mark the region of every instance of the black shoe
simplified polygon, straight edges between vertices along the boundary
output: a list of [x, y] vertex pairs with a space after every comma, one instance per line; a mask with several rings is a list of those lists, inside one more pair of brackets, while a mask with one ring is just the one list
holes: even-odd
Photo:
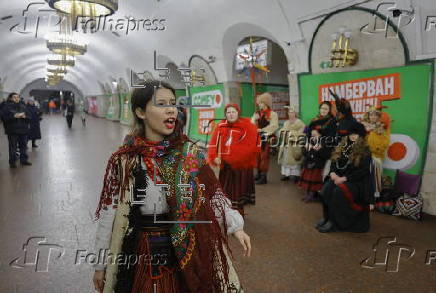
[[267, 178], [266, 174], [261, 174], [260, 178], [255, 182], [256, 184], [260, 185], [267, 184]]
[[255, 198], [250, 198], [245, 202], [252, 205], [255, 205]]
[[283, 181], [288, 181], [290, 179], [289, 176], [285, 176], [283, 174], [280, 180]]
[[260, 179], [261, 175], [260, 173], [256, 173], [258, 174], [254, 177], [254, 181], [256, 181]]
[[302, 200], [306, 203], [314, 201], [314, 192], [308, 192], [304, 198]]
[[14, 169], [18, 167], [17, 166], [15, 163], [11, 163], [13, 164], [10, 164], [10, 168]]
[[327, 220], [323, 219], [322, 219], [318, 221], [317, 221], [315, 225], [315, 228], [318, 228], [324, 225], [325, 223], [326, 225]]
[[21, 162], [21, 165], [30, 166], [33, 164], [28, 161], [23, 161], [25, 162]]
[[32, 144], [32, 148], [38, 148], [38, 145], [34, 144]]
[[317, 229], [320, 233], [324, 233], [335, 232], [336, 230], [335, 226], [334, 225], [331, 221], [327, 221], [325, 224], [317, 228]]

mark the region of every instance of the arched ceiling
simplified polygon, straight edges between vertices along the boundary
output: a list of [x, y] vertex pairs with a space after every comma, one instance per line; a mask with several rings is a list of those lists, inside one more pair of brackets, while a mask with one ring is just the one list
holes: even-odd
[[[233, 56], [237, 45], [243, 38], [252, 35], [267, 37], [283, 47], [286, 57], [290, 60], [292, 48], [287, 46], [284, 42], [301, 39], [301, 34], [297, 24], [299, 18], [336, 6], [368, 1], [334, 0], [270, 0], [240, 0], [236, 1], [224, 0], [207, 1], [201, 0], [119, 0], [119, 10], [111, 18], [115, 20], [123, 19], [125, 24], [128, 16], [137, 19], [164, 19], [165, 29], [154, 31], [141, 30], [127, 33], [118, 29], [118, 36], [110, 31], [99, 31], [95, 33], [80, 33], [80, 38], [89, 44], [87, 54], [76, 57], [76, 66], [69, 69], [66, 79], [80, 89], [85, 95], [100, 94], [101, 90], [98, 82], [108, 83], [111, 77], [124, 79], [129, 82], [128, 67], [137, 72], [151, 71], [155, 77], [160, 74], [154, 70], [153, 52], [157, 50], [157, 55], [165, 56], [177, 66], [188, 63], [191, 55], [199, 55], [206, 58], [212, 54], [217, 59], [211, 65], [217, 76], [219, 82], [230, 80], [232, 72]], [[51, 13], [37, 10], [50, 8], [44, 1], [15, 0], [1, 1], [0, 8], [0, 77], [8, 76], [4, 89], [8, 91], [20, 91], [25, 85], [46, 75], [46, 61], [49, 54], [44, 36], [48, 32], [47, 25], [40, 25], [37, 38], [35, 38], [35, 26], [38, 15], [42, 24]], [[23, 11], [31, 4], [26, 14], [27, 20], [26, 34], [18, 32], [23, 29], [24, 20]], [[15, 31], [9, 31], [16, 24]], [[310, 40], [306, 40], [307, 49]]]

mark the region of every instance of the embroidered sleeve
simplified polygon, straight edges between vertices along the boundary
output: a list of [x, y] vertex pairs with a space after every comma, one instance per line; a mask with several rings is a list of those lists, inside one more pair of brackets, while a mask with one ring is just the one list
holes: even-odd
[[240, 213], [236, 210], [232, 209], [230, 200], [226, 197], [220, 188], [218, 188], [215, 193], [211, 200], [217, 220], [222, 224], [223, 222], [221, 211], [223, 210], [225, 215], [227, 230], [227, 234], [232, 234], [239, 230], [243, 230], [244, 221]]
[[[106, 209], [101, 211], [99, 220], [97, 224], [96, 236], [94, 246], [94, 251], [97, 256], [102, 255], [108, 255], [108, 253], [104, 253], [104, 250], [109, 250], [110, 242], [115, 214], [115, 209]], [[98, 262], [95, 264], [93, 266], [95, 270], [104, 270], [106, 267], [106, 260], [98, 258]]]
[[122, 172], [121, 161], [116, 159], [112, 155], [106, 167], [106, 171], [103, 182], [103, 187], [101, 192], [100, 197], [99, 203], [95, 214], [97, 219], [98, 219], [102, 210], [106, 210], [110, 208], [116, 209], [118, 203], [122, 177]]

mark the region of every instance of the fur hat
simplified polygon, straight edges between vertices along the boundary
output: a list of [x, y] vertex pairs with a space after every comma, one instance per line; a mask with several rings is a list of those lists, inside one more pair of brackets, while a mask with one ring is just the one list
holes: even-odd
[[364, 125], [359, 122], [355, 121], [351, 126], [348, 132], [350, 134], [357, 134], [361, 137], [365, 137], [366, 135], [366, 130], [364, 126]]
[[334, 97], [336, 106], [337, 112], [341, 113], [345, 116], [349, 116], [352, 115], [352, 111], [351, 106], [348, 100], [341, 98], [338, 97], [333, 91], [329, 90], [330, 94]]
[[266, 92], [258, 96], [256, 100], [257, 104], [263, 103], [269, 107], [270, 108], [272, 108], [272, 97], [270, 93]]

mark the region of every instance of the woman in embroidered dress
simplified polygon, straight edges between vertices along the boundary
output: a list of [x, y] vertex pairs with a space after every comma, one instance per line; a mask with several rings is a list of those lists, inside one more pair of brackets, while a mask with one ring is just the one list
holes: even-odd
[[105, 251], [108, 258], [96, 264], [93, 282], [97, 291], [107, 293], [143, 293], [147, 292], [172, 293], [243, 292], [229, 256], [227, 241], [227, 234], [233, 234], [243, 246], [246, 255], [250, 255], [251, 249], [250, 238], [243, 230], [243, 220], [238, 211], [231, 209], [231, 204], [221, 190], [213, 172], [205, 162], [205, 158], [187, 138], [181, 134], [182, 125], [178, 122], [174, 88], [163, 82], [147, 81], [143, 88], [135, 89], [132, 95], [132, 109], [135, 120], [135, 127], [131, 135], [127, 136], [123, 145], [109, 160], [104, 180], [104, 184], [96, 214], [99, 221], [97, 229], [95, 248], [97, 252]]
[[280, 130], [279, 135], [280, 147], [278, 157], [278, 162], [281, 166], [282, 181], [289, 180], [292, 176], [294, 183], [298, 181], [301, 171], [300, 164], [301, 166], [302, 152], [300, 142], [300, 138], [304, 137], [304, 132], [305, 124], [299, 119], [298, 119], [295, 107], [291, 106], [286, 106], [288, 109], [288, 119]]
[[386, 113], [375, 107], [370, 107], [364, 116], [362, 124], [364, 125], [367, 132], [366, 138], [369, 148], [371, 152], [375, 169], [375, 176], [376, 186], [375, 197], [379, 197], [382, 187], [382, 176], [383, 168], [382, 166], [384, 158], [390, 142], [390, 116]]
[[219, 180], [224, 191], [231, 199], [233, 208], [238, 210], [244, 216], [244, 210], [243, 206], [246, 200], [249, 202], [255, 199], [255, 188], [253, 170], [256, 166], [256, 159], [257, 155], [260, 151], [260, 138], [258, 134], [256, 126], [252, 124], [249, 118], [240, 117], [240, 110], [238, 104], [227, 104], [225, 108], [226, 119], [221, 121], [214, 130], [211, 140], [208, 146], [208, 161], [211, 165], [220, 167]]
[[370, 172], [371, 160], [371, 155], [365, 139], [366, 132], [364, 127], [360, 122], [356, 122], [349, 127], [349, 135], [345, 136], [332, 155], [332, 161], [330, 174], [320, 193], [323, 206], [323, 219], [316, 224], [318, 231], [324, 233], [339, 230], [354, 232], [367, 232], [369, 229], [369, 205], [374, 203], [374, 189], [371, 171]]

